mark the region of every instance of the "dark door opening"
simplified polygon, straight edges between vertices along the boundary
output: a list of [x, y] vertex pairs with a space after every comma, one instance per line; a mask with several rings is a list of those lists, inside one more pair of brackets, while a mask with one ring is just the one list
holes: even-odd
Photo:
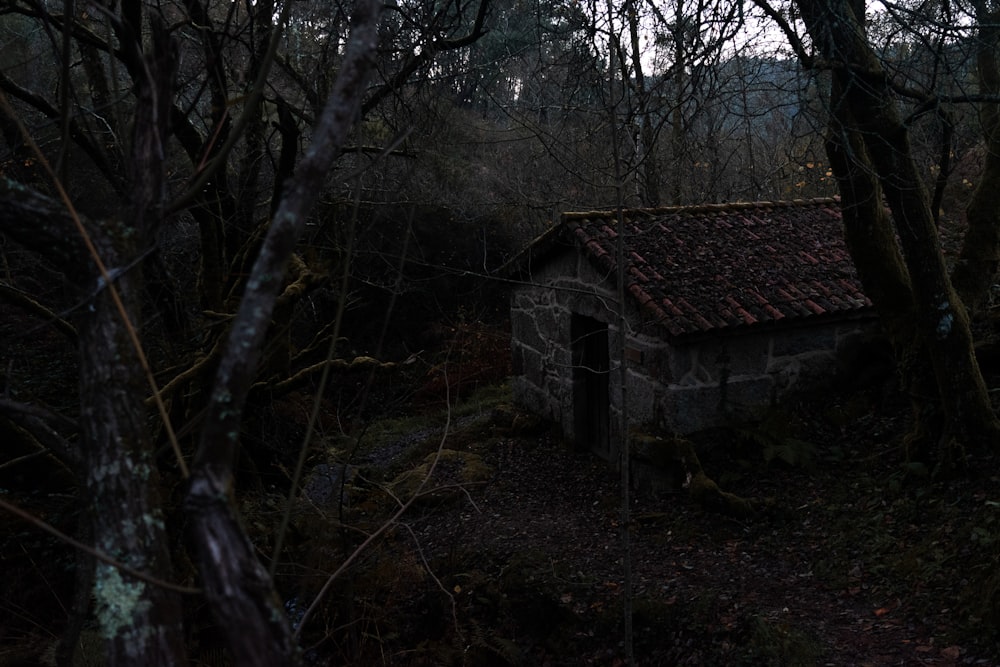
[[590, 449], [603, 456], [610, 456], [609, 424], [610, 400], [609, 380], [610, 374], [610, 363], [607, 325], [595, 319], [574, 314], [571, 321], [572, 358], [573, 362], [573, 392], [575, 439], [578, 447]]

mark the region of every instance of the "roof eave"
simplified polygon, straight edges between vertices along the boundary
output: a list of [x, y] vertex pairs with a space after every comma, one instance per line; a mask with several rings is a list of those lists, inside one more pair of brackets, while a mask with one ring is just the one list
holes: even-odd
[[752, 334], [761, 334], [813, 327], [819, 324], [832, 324], [853, 322], [862, 323], [874, 323], [878, 321], [878, 316], [874, 306], [861, 306], [855, 309], [831, 312], [803, 317], [786, 317], [779, 320], [769, 320], [747, 325], [737, 325], [690, 331], [677, 334], [670, 331], [665, 322], [650, 320], [670, 345], [690, 345], [713, 339], [737, 337]]

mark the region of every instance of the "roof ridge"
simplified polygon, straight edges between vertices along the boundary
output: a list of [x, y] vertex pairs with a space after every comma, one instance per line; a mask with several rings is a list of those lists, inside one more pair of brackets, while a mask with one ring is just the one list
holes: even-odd
[[[635, 208], [621, 209], [624, 216], [655, 216], [676, 213], [696, 213], [789, 207], [796, 206], [817, 206], [833, 204], [839, 204], [839, 197], [832, 197], [803, 198], [788, 200], [769, 200], [685, 205], [661, 207]], [[561, 218], [563, 222], [591, 218], [607, 218], [617, 216], [619, 210], [613, 209], [608, 210], [570, 211], [562, 213]]]

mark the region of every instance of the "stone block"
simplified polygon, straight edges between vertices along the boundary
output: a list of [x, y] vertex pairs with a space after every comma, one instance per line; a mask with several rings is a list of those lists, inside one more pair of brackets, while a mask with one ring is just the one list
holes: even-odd
[[727, 380], [724, 392], [718, 384], [694, 386], [670, 386], [664, 400], [664, 419], [668, 428], [679, 434], [686, 434], [732, 422], [746, 421], [760, 414], [770, 406], [774, 380], [770, 376], [738, 377]]
[[774, 393], [774, 377], [764, 375], [762, 376], [740, 377], [731, 378], [726, 386], [723, 409], [724, 421], [739, 422], [759, 417], [770, 407]]
[[540, 345], [538, 349], [542, 349], [556, 345], [566, 345], [568, 342], [563, 321], [568, 319], [565, 313], [559, 307], [549, 307], [536, 309], [535, 325], [537, 334], [546, 340], [545, 345]]
[[831, 326], [825, 327], [813, 327], [805, 329], [790, 330], [774, 336], [771, 348], [771, 356], [775, 358], [791, 356], [822, 350], [834, 350], [836, 345], [836, 328]]
[[529, 311], [518, 310], [511, 313], [511, 326], [512, 338], [516, 343], [530, 347], [536, 350], [541, 350], [545, 349], [547, 343], [539, 331], [538, 322]]
[[663, 385], [643, 373], [630, 370], [627, 375], [628, 381], [628, 400], [630, 421], [637, 423], [655, 423], [659, 410], [657, 405], [661, 399], [663, 389]]
[[530, 383], [539, 388], [543, 387], [544, 383], [544, 369], [542, 355], [537, 351], [531, 348], [521, 345], [516, 345], [514, 348], [515, 353], [514, 366], [520, 368], [520, 374]]
[[701, 385], [688, 387], [672, 385], [665, 400], [664, 418], [668, 429], [679, 434], [686, 434], [705, 429], [716, 424], [719, 416], [719, 393], [717, 387]]

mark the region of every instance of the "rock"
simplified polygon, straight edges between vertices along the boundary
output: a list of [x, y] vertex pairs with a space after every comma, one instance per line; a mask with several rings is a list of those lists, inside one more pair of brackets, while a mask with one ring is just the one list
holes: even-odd
[[304, 497], [317, 506], [322, 508], [336, 505], [341, 501], [342, 487], [346, 482], [345, 494], [350, 490], [352, 482], [358, 473], [358, 466], [335, 464], [331, 465], [323, 463], [318, 465], [309, 472], [302, 486]]
[[[397, 476], [390, 485], [391, 490], [401, 502], [405, 502], [418, 492], [422, 495], [418, 500], [422, 502], [430, 500], [440, 502], [449, 501], [463, 494], [462, 487], [466, 485], [484, 483], [492, 478], [493, 471], [478, 454], [450, 449], [441, 449], [439, 458], [437, 452], [432, 452], [418, 466]], [[422, 481], [430, 475], [430, 479], [421, 487]]]

